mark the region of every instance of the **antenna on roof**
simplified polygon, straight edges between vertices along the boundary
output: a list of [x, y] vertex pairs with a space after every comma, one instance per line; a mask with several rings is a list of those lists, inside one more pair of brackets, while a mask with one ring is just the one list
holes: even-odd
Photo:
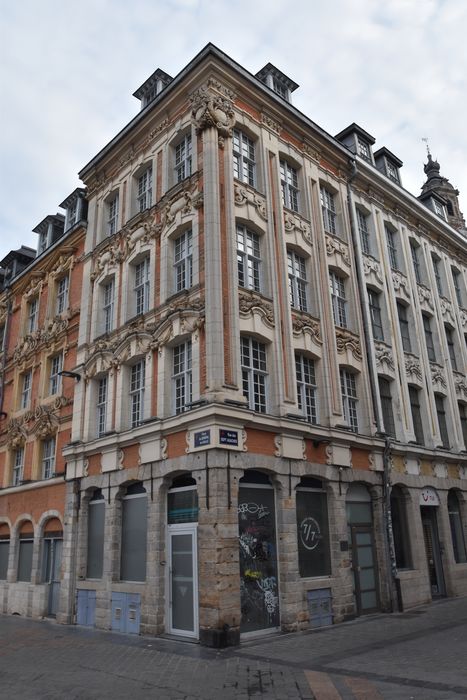
[[429, 141], [428, 137], [422, 137], [421, 141], [422, 140], [426, 145], [426, 148], [428, 156], [432, 155], [431, 154], [429, 146]]

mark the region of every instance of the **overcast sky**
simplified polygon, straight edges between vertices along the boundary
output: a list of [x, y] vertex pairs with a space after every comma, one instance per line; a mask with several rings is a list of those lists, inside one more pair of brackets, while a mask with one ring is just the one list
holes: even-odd
[[467, 0], [267, 0], [207, 1], [197, 0], [33, 0], [0, 0], [0, 179], [0, 260], [11, 250], [23, 244], [36, 247], [37, 235], [30, 232], [47, 214], [57, 213], [59, 203], [80, 184], [77, 173], [139, 110], [139, 103], [131, 94], [158, 66], [174, 77], [210, 41], [254, 74], [270, 61], [301, 86], [292, 96], [295, 106], [333, 135], [355, 121], [376, 138], [375, 149], [385, 145], [405, 163], [401, 173], [404, 186], [417, 196], [424, 180], [423, 165], [427, 157], [422, 137], [428, 137], [431, 151], [441, 164], [441, 171], [461, 192], [461, 208], [467, 217], [467, 81]]

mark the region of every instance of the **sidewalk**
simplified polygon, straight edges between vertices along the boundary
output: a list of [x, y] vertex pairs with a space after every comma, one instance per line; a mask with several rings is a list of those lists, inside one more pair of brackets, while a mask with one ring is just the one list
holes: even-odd
[[167, 639], [121, 635], [85, 628], [62, 626], [50, 621], [37, 621], [11, 616], [0, 616], [0, 698], [26, 700], [101, 700], [106, 698], [132, 700], [154, 698], [158, 700], [244, 700], [251, 698], [321, 700], [449, 700], [467, 698], [467, 598], [446, 600], [402, 614], [375, 615], [321, 630], [269, 637], [243, 643], [239, 648], [218, 651]]

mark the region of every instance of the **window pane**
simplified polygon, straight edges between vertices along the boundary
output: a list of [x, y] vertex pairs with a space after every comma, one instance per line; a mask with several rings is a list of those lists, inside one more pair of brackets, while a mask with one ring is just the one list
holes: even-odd
[[121, 550], [121, 569], [120, 576], [121, 580], [132, 581], [146, 581], [146, 575], [147, 520], [147, 497], [144, 495], [137, 497], [125, 497], [122, 501], [122, 527]]
[[103, 499], [98, 501], [90, 501], [88, 512], [88, 537], [87, 560], [87, 578], [102, 578], [103, 568], [104, 537], [105, 515], [105, 504]]
[[19, 545], [18, 573], [17, 580], [20, 581], [30, 581], [31, 578], [33, 547], [33, 540], [20, 540]]
[[7, 576], [8, 569], [9, 549], [10, 544], [9, 540], [0, 540], [0, 580], [6, 580]]
[[331, 574], [330, 549], [327, 504], [327, 498], [325, 493], [297, 490], [296, 496], [297, 512], [297, 529], [300, 577], [322, 576]]

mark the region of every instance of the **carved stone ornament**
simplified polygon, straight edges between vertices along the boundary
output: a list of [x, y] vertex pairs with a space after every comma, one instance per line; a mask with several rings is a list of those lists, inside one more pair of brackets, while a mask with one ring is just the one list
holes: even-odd
[[129, 162], [133, 160], [136, 154], [133, 144], [132, 144], [128, 150], [125, 153], [119, 160], [119, 164], [122, 166], [126, 165]]
[[107, 180], [106, 176], [104, 172], [98, 172], [90, 182], [87, 186], [87, 194], [90, 198], [96, 191], [105, 186]]
[[362, 356], [361, 343], [359, 337], [347, 330], [336, 326], [336, 337], [337, 353], [342, 354], [349, 350], [356, 360], [361, 360]]
[[467, 327], [467, 313], [465, 310], [461, 309], [460, 312], [460, 316], [461, 324], [463, 328]]
[[162, 233], [168, 229], [176, 220], [177, 216], [185, 216], [190, 214], [202, 204], [202, 200], [200, 201], [200, 193], [195, 193], [196, 187], [196, 183], [192, 183], [188, 188], [178, 192], [165, 202], [162, 209], [161, 217], [160, 232]]
[[123, 259], [123, 254], [117, 241], [115, 242], [111, 246], [104, 250], [94, 261], [94, 269], [90, 276], [92, 281], [99, 276], [105, 271], [107, 273], [112, 268], [118, 265]]
[[166, 438], [161, 438], [160, 445], [161, 454], [161, 458], [165, 460], [168, 456], [168, 442]]
[[24, 445], [27, 435], [22, 423], [21, 419], [11, 419], [8, 424], [7, 429], [7, 444], [10, 449], [16, 449]]
[[374, 257], [367, 255], [363, 255], [363, 265], [365, 276], [369, 277], [373, 273], [378, 281], [383, 285], [383, 277], [380, 264]]
[[309, 144], [303, 141], [302, 146], [302, 150], [305, 155], [309, 157], [313, 160], [319, 163], [320, 159], [320, 153], [314, 147]]
[[405, 366], [406, 374], [410, 377], [416, 379], [420, 384], [422, 381], [422, 374], [420, 365], [419, 360], [414, 357], [406, 356], [405, 359]]
[[157, 136], [159, 134], [163, 131], [169, 126], [170, 122], [168, 118], [166, 118], [159, 124], [155, 128], [150, 131], [146, 139], [144, 146], [148, 146]]
[[456, 394], [465, 398], [467, 398], [467, 382], [464, 376], [455, 376], [455, 380]]
[[290, 233], [296, 231], [300, 233], [304, 239], [308, 244], [312, 245], [311, 228], [310, 224], [302, 220], [299, 216], [295, 215], [290, 212], [284, 212], [284, 226], [286, 233]]
[[443, 369], [440, 365], [432, 364], [430, 366], [431, 372], [432, 382], [435, 387], [441, 387], [445, 389], [447, 385]]
[[323, 342], [321, 335], [321, 329], [319, 320], [313, 318], [308, 315], [300, 315], [296, 312], [293, 312], [292, 317], [292, 326], [294, 335], [297, 337], [302, 334], [308, 333], [312, 341], [321, 346]]
[[261, 120], [262, 124], [278, 135], [282, 132], [282, 124], [277, 120], [265, 112], [261, 112]]
[[43, 328], [23, 337], [19, 342], [13, 353], [13, 361], [18, 364], [22, 362], [32, 354], [38, 351], [40, 347], [44, 345], [48, 347], [58, 339], [66, 330], [69, 324], [68, 317], [56, 316], [45, 324]]
[[35, 434], [39, 439], [44, 439], [52, 435], [57, 431], [58, 425], [58, 419], [52, 410], [44, 410], [38, 419], [31, 432]]
[[232, 132], [235, 121], [235, 116], [232, 98], [225, 94], [221, 94], [214, 92], [213, 87], [217, 87], [212, 82], [208, 85], [204, 85], [189, 96], [192, 106], [192, 120], [198, 134], [207, 128], [213, 127], [217, 129], [220, 135], [228, 137], [232, 136]]
[[253, 313], [258, 313], [265, 324], [270, 328], [274, 328], [274, 314], [272, 304], [260, 295], [252, 291], [245, 290], [239, 293], [239, 310], [241, 316], [246, 317]]
[[434, 305], [433, 298], [431, 290], [423, 285], [417, 284], [418, 291], [418, 295], [420, 304], [423, 305], [426, 303], [431, 309], [434, 309]]
[[282, 456], [282, 439], [281, 435], [275, 435], [274, 438], [275, 451], [274, 454], [277, 458]]
[[326, 445], [325, 450], [326, 460], [326, 464], [328, 465], [332, 465], [333, 463], [333, 449], [332, 445]]
[[2, 323], [5, 319], [7, 314], [8, 306], [7, 301], [6, 299], [2, 299], [1, 301], [0, 299], [0, 323]]
[[75, 258], [73, 254], [73, 249], [70, 248], [66, 249], [65, 247], [63, 254], [61, 254], [58, 260], [53, 267], [49, 274], [50, 277], [55, 278], [63, 274], [72, 270], [74, 266], [75, 262]]
[[236, 205], [241, 206], [248, 204], [252, 204], [263, 220], [267, 221], [268, 218], [265, 199], [257, 194], [257, 193], [242, 185], [235, 183], [234, 186], [234, 199]]
[[452, 304], [449, 300], [444, 297], [440, 297], [440, 306], [443, 317], [443, 319], [449, 321], [454, 327], [455, 323], [455, 319], [453, 311]]
[[350, 267], [350, 261], [349, 252], [347, 244], [343, 243], [339, 238], [332, 236], [326, 234], [326, 251], [328, 256], [333, 256], [337, 254], [341, 257], [343, 263], [348, 267]]
[[376, 363], [377, 367], [384, 369], [385, 367], [393, 372], [394, 372], [395, 368], [393, 355], [391, 349], [387, 346], [385, 344], [375, 343], [375, 347]]
[[42, 288], [43, 284], [43, 280], [45, 273], [41, 271], [35, 273], [31, 273], [32, 278], [26, 287], [23, 293], [23, 297], [28, 300], [35, 297], [40, 295]]
[[410, 299], [410, 294], [408, 286], [408, 281], [406, 277], [401, 272], [393, 270], [392, 273], [393, 287], [396, 293], [400, 293], [408, 299]]

